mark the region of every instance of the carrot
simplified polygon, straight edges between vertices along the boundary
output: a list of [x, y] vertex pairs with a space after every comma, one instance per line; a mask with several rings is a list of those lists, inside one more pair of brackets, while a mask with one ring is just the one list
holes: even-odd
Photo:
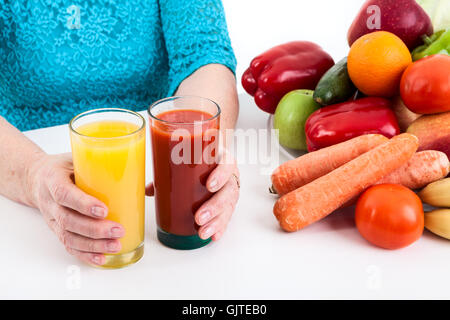
[[[401, 167], [378, 181], [376, 184], [399, 184], [411, 189], [420, 189], [431, 183], [446, 177], [450, 171], [450, 163], [446, 154], [442, 152], [431, 150], [415, 153], [409, 161]], [[358, 199], [358, 195], [343, 205], [342, 207], [347, 207], [355, 204]]]
[[446, 154], [442, 152], [431, 150], [418, 152], [413, 155], [413, 156], [406, 164], [380, 180], [375, 184], [383, 184], [387, 183], [392, 184], [400, 184], [411, 189], [420, 189], [433, 182], [443, 178], [449, 174], [450, 166], [449, 160]]
[[403, 165], [413, 156], [418, 147], [418, 139], [410, 134], [400, 134], [389, 141], [365, 153], [327, 174], [281, 197], [275, 204], [273, 211], [282, 228], [286, 231], [291, 232], [299, 230], [327, 216], [364, 190]]
[[309, 183], [322, 176], [376, 147], [390, 140], [382, 135], [374, 134], [370, 134], [357, 137], [345, 142], [316, 151], [307, 154], [293, 160], [287, 161], [276, 169], [271, 176], [272, 184], [271, 193], [277, 193], [281, 196]]

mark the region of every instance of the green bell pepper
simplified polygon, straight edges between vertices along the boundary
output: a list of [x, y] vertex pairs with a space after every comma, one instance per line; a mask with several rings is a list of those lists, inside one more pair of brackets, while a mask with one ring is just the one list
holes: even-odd
[[424, 35], [423, 39], [425, 44], [417, 48], [412, 52], [413, 60], [416, 61], [430, 55], [439, 54], [443, 54], [450, 55], [450, 29], [446, 29], [448, 30], [443, 30], [436, 33], [429, 37]]

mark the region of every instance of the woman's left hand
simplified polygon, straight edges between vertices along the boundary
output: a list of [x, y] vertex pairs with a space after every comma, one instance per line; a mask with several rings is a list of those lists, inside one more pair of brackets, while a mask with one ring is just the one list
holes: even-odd
[[[198, 232], [201, 239], [206, 239], [212, 237], [212, 240], [216, 241], [220, 239], [224, 233], [233, 213], [239, 197], [240, 182], [239, 179], [239, 171], [237, 167], [236, 161], [229, 153], [225, 153], [223, 159], [208, 177], [206, 186], [209, 191], [214, 194], [212, 198], [207, 201], [199, 208], [195, 214], [195, 221], [200, 227]], [[153, 196], [154, 192], [153, 184], [150, 184], [146, 190], [147, 196]]]

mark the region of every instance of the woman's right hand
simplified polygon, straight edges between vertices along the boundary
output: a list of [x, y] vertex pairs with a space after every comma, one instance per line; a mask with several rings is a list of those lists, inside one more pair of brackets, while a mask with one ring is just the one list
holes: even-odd
[[56, 234], [68, 252], [81, 260], [90, 264], [101, 265], [105, 263], [104, 253], [118, 253], [121, 249], [121, 245], [118, 239], [124, 236], [125, 232], [123, 226], [115, 222], [106, 220], [108, 209], [104, 203], [78, 189], [74, 183], [73, 164], [71, 154], [51, 155], [45, 154], [36, 161], [29, 170], [29, 186], [34, 205], [40, 210], [47, 224]]

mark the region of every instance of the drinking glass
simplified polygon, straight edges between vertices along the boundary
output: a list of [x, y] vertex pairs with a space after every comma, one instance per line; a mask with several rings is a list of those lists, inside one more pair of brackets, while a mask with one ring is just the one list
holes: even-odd
[[145, 199], [145, 119], [137, 113], [125, 109], [107, 108], [88, 111], [73, 118], [69, 125], [74, 169], [75, 183], [81, 190], [103, 202], [108, 208], [107, 219], [120, 223], [125, 228], [125, 236], [120, 239], [122, 250], [116, 254], [105, 254], [106, 262], [103, 268], [119, 268], [137, 262], [144, 254]]
[[157, 225], [157, 236], [160, 242], [169, 247], [177, 249], [193, 249], [201, 247], [209, 243], [212, 239], [201, 239], [198, 235], [199, 226], [195, 223], [194, 214], [212, 195], [206, 188], [206, 182], [209, 175], [217, 165], [220, 122], [220, 107], [213, 101], [205, 98], [189, 96], [171, 97], [156, 102], [148, 108], [152, 146], [155, 198], [155, 206]]

